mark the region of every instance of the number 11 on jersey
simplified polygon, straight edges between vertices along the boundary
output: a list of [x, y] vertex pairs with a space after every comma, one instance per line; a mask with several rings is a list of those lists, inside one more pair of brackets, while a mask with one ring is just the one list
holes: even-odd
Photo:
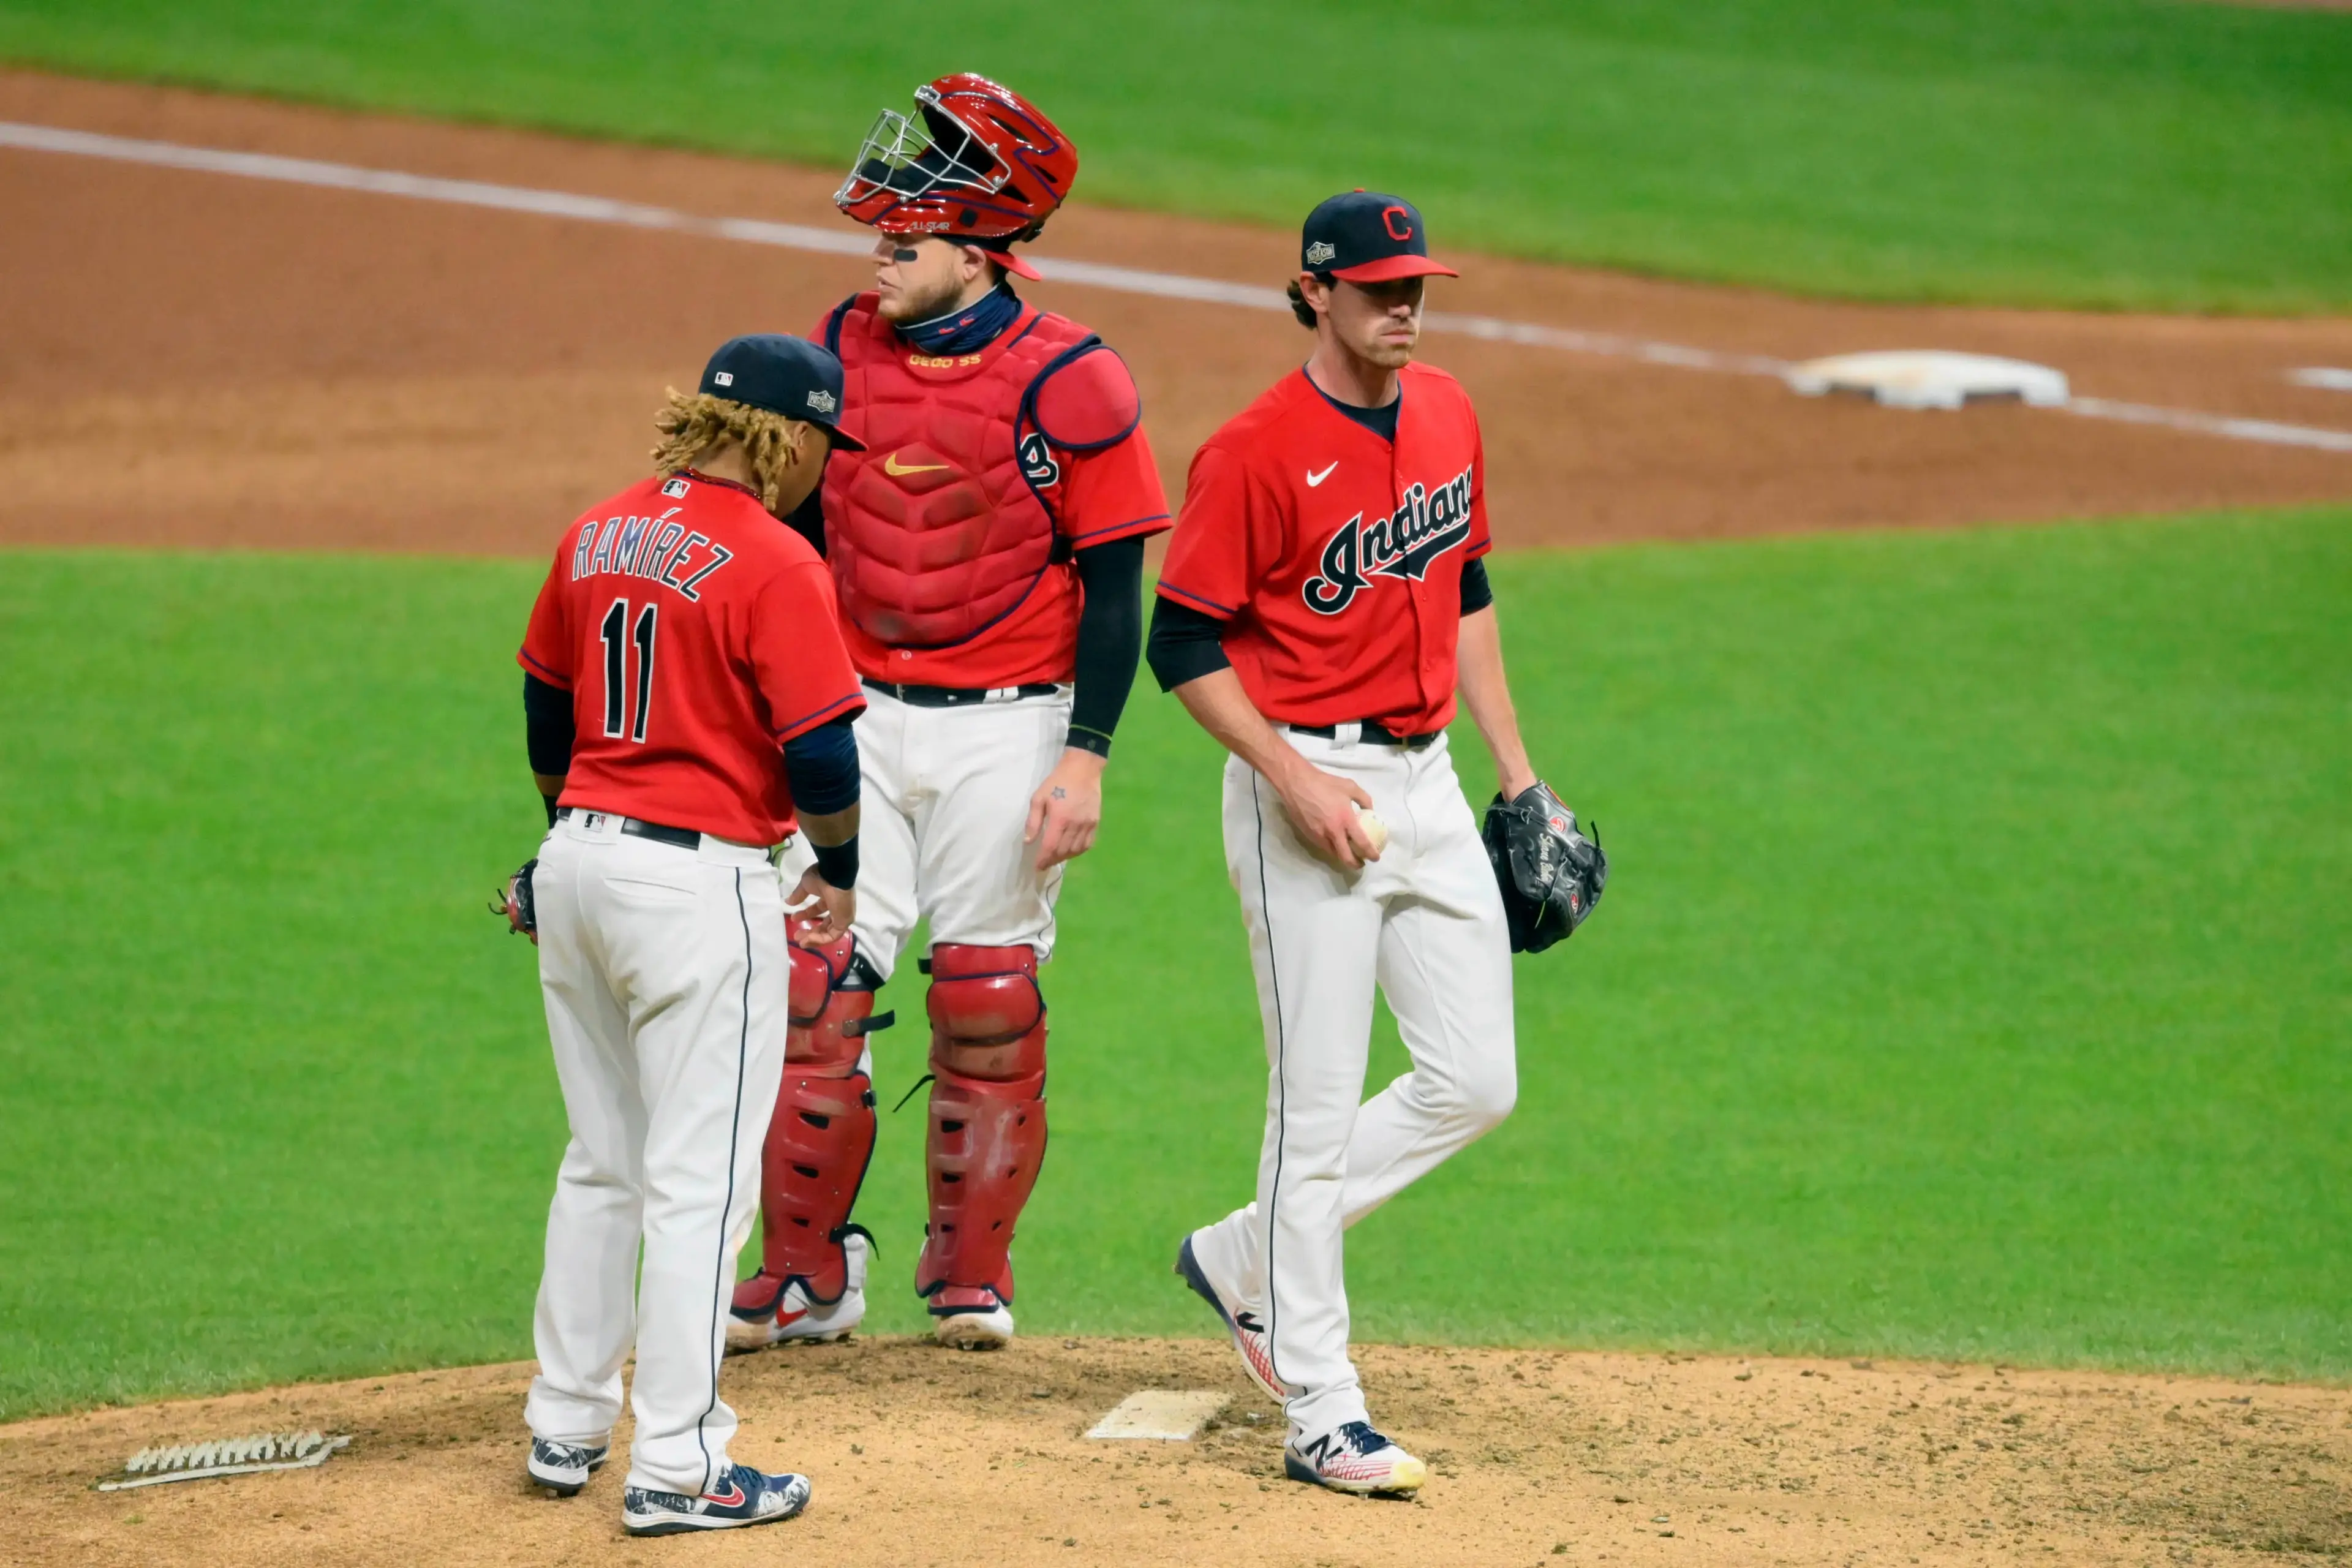
[[[642, 743], [646, 739], [653, 679], [657, 616], [657, 605], [648, 601], [637, 616], [633, 635], [628, 630], [630, 603], [626, 598], [615, 598], [603, 621], [600, 635], [604, 647], [604, 735], [616, 738], [626, 732], [632, 742]], [[633, 640], [638, 651], [634, 723], [629, 725], [625, 709], [626, 652]]]

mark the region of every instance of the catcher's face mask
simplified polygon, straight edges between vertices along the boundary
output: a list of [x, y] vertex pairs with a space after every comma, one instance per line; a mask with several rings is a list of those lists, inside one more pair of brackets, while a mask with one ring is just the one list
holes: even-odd
[[[914, 115], [887, 109], [877, 116], [835, 200], [846, 216], [891, 235], [933, 234], [997, 250], [1034, 235], [1066, 195], [1077, 169], [1076, 151], [1044, 114], [1010, 89], [972, 73], [957, 73], [918, 88]], [[1021, 263], [1007, 261], [1009, 270], [1034, 277]]]
[[882, 110], [866, 134], [846, 179], [835, 195], [835, 204], [846, 210], [869, 203], [887, 193], [908, 204], [949, 192], [989, 195], [1000, 188], [1010, 173], [995, 153], [940, 106], [935, 89], [928, 84], [916, 91], [919, 120], [895, 110]]

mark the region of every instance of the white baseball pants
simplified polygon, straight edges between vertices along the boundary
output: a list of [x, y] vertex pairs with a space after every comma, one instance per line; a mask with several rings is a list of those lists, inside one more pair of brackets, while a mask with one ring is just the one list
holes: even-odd
[[550, 831], [535, 875], [541, 969], [551, 1047], [572, 1130], [551, 1205], [533, 1331], [541, 1369], [527, 1398], [526, 1421], [536, 1436], [590, 1447], [605, 1443], [620, 1411], [623, 1365], [635, 1343], [634, 1434], [627, 1484], [697, 1496], [723, 1478], [738, 1418], [718, 1394], [725, 1323], [740, 1252], [758, 1207], [762, 1141], [780, 1086], [787, 1015], [787, 956], [778, 875], [763, 851], [704, 837], [698, 851], [621, 834], [619, 816], [575, 812]]
[[[1194, 1251], [1213, 1279], [1240, 1282], [1242, 1300], [1267, 1324], [1276, 1374], [1297, 1393], [1286, 1406], [1293, 1431], [1310, 1437], [1368, 1416], [1349, 1346], [1341, 1232], [1505, 1118], [1516, 1100], [1516, 1066], [1508, 933], [1499, 892], [1444, 737], [1421, 751], [1357, 742], [1349, 725], [1334, 738], [1286, 736], [1309, 762], [1362, 784], [1391, 836], [1381, 858], [1352, 873], [1318, 858], [1296, 834], [1275, 790], [1236, 757], [1225, 768], [1223, 822], [1227, 861], [1249, 935], [1271, 1072], [1256, 1200], [1196, 1237]], [[1361, 1104], [1376, 986], [1394, 1015], [1412, 1068]]]
[[1063, 879], [1061, 865], [1041, 874], [1034, 868], [1036, 847], [1022, 841], [1030, 800], [1065, 750], [1070, 713], [1068, 693], [944, 708], [916, 707], [868, 686], [868, 709], [854, 725], [862, 771], [861, 856], [855, 933], [858, 949], [887, 980], [920, 917], [929, 917], [931, 942], [991, 946], [1032, 945], [1041, 963], [1051, 957], [1055, 934], [1053, 906]]

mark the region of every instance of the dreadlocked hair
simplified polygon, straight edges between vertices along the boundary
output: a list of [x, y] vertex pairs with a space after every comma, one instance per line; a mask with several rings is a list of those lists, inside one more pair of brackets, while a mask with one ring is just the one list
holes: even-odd
[[667, 388], [667, 404], [654, 420], [662, 438], [650, 453], [656, 473], [667, 479], [689, 467], [695, 458], [721, 440], [732, 440], [743, 447], [762, 504], [773, 511], [781, 496], [782, 480], [795, 464], [794, 433], [804, 424], [776, 413], [701, 393], [684, 394]]

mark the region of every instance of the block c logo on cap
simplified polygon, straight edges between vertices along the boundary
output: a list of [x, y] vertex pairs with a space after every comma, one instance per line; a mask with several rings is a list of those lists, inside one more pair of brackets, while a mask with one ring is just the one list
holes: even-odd
[[1391, 238], [1400, 241], [1409, 241], [1413, 235], [1409, 210], [1402, 205], [1391, 205], [1383, 208], [1381, 216], [1384, 228]]
[[714, 373], [713, 378], [714, 384], [720, 386], [732, 386], [734, 379], [730, 372], [720, 371]]

